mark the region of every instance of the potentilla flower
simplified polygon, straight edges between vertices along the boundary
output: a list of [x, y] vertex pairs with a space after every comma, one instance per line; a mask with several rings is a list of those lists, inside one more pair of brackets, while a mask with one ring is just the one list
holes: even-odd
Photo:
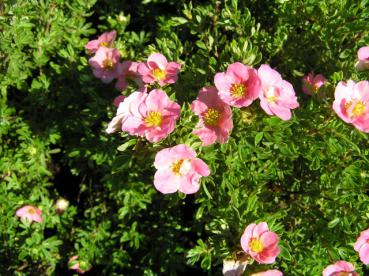
[[249, 275], [252, 276], [283, 276], [283, 273], [281, 271], [277, 270], [266, 270], [268, 271], [259, 272], [255, 274]]
[[327, 81], [325, 77], [322, 75], [321, 74], [315, 75], [313, 73], [309, 73], [306, 77], [305, 75], [303, 79], [303, 84], [302, 89], [305, 94], [312, 95], [317, 93], [320, 87], [324, 85]]
[[269, 65], [265, 64], [260, 66], [258, 70], [258, 75], [261, 81], [261, 87], [259, 95], [261, 108], [269, 115], [275, 115], [284, 120], [288, 120], [292, 117], [291, 109], [297, 108], [299, 104], [295, 95], [295, 92], [292, 85], [288, 82], [282, 79], [281, 75], [277, 71], [272, 69]]
[[165, 56], [159, 53], [152, 53], [148, 58], [147, 62], [141, 63], [138, 66], [138, 72], [141, 76], [144, 83], [152, 84], [156, 82], [162, 86], [166, 84], [172, 84], [176, 82], [178, 78], [178, 73], [181, 67], [180, 63], [172, 62], [168, 62]]
[[365, 265], [368, 265], [369, 263], [369, 229], [366, 230], [361, 232], [354, 245], [354, 249], [359, 253], [360, 259]]
[[117, 114], [109, 124], [108, 128], [106, 130], [107, 133], [111, 133], [116, 131], [120, 128], [125, 131], [133, 135], [145, 137], [149, 142], [157, 142], [165, 138], [175, 129], [176, 121], [179, 117], [180, 113], [180, 106], [176, 103], [170, 100], [166, 93], [159, 89], [155, 89], [148, 93], [139, 92], [135, 92], [128, 96], [118, 107]]
[[114, 48], [100, 47], [92, 58], [89, 59], [89, 63], [92, 68], [95, 77], [101, 79], [105, 83], [109, 83], [114, 79], [118, 77], [118, 67], [120, 56], [119, 51]]
[[16, 211], [16, 215], [22, 219], [23, 220], [27, 220], [30, 222], [34, 221], [40, 223], [42, 222], [42, 211], [36, 207], [30, 205], [26, 205]]
[[258, 94], [260, 89], [260, 81], [258, 77], [257, 72], [254, 68], [245, 65], [239, 62], [237, 62], [228, 66], [227, 71], [218, 73], [215, 75], [214, 80], [215, 85], [219, 92], [219, 97], [226, 103], [232, 106], [237, 107], [245, 107], [250, 105], [254, 100], [258, 98]]
[[118, 78], [117, 82], [115, 86], [118, 90], [123, 91], [127, 88], [128, 85], [128, 81], [131, 80], [135, 82], [138, 86], [138, 87], [137, 91], [142, 92], [146, 92], [146, 88], [144, 83], [141, 78], [141, 77], [138, 72], [138, 67], [139, 63], [130, 61], [125, 61], [123, 62], [118, 64], [117, 73], [117, 78]]
[[203, 143], [203, 147], [204, 146], [210, 145], [216, 142], [223, 143], [227, 141], [231, 131], [233, 127], [232, 116], [232, 111], [230, 107], [226, 104], [219, 98], [217, 89], [214, 87], [203, 87], [199, 92], [198, 96], [196, 100], [192, 102], [191, 107], [192, 111], [197, 115], [198, 115], [200, 119], [193, 133], [198, 136]]
[[57, 212], [60, 213], [64, 212], [68, 207], [69, 205], [69, 201], [63, 198], [61, 198], [57, 200], [55, 205], [56, 209]]
[[368, 70], [369, 68], [369, 46], [365, 46], [367, 47], [361, 47], [358, 51], [357, 55], [358, 57], [358, 61], [355, 66], [356, 66], [356, 69], [360, 71]]
[[241, 245], [244, 251], [250, 255], [253, 259], [260, 263], [267, 264], [273, 263], [280, 251], [278, 247], [278, 243], [279, 239], [277, 234], [270, 231], [266, 222], [262, 222], [256, 225], [254, 223], [247, 226], [241, 238]]
[[92, 268], [86, 261], [78, 260], [79, 257], [78, 256], [74, 256], [70, 258], [68, 262], [68, 268], [75, 271], [80, 274], [83, 274]]
[[227, 259], [223, 260], [223, 267], [222, 271], [224, 276], [241, 276], [245, 270], [247, 265], [247, 261]]
[[181, 144], [176, 146], [159, 151], [156, 155], [154, 165], [157, 170], [154, 177], [154, 185], [157, 190], [165, 194], [172, 193], [179, 191], [185, 194], [190, 194], [195, 193], [200, 189], [199, 181], [202, 176], [209, 176], [210, 171], [206, 163], [200, 159], [196, 157], [196, 152], [185, 144]]
[[341, 119], [347, 123], [352, 123], [355, 127], [361, 131], [365, 132], [369, 132], [369, 81], [361, 81], [357, 83], [351, 80], [347, 82], [339, 82], [335, 90], [335, 99], [333, 103], [333, 108], [336, 113]]
[[355, 272], [354, 271], [354, 265], [348, 262], [344, 261], [337, 261], [337, 262], [333, 264], [326, 267], [323, 272], [323, 276], [359, 276], [359, 274]]
[[114, 41], [116, 37], [116, 31], [112, 30], [114, 31], [108, 32], [106, 32], [99, 36], [98, 39], [92, 40], [88, 42], [85, 46], [86, 50], [91, 54], [96, 53], [97, 51], [100, 47], [104, 47], [111, 48]]

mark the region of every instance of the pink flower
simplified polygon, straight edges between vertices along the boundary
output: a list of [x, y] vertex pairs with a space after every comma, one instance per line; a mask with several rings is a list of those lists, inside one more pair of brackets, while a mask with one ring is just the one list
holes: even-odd
[[128, 85], [128, 81], [133, 80], [139, 87], [140, 88], [136, 91], [142, 92], [146, 92], [146, 88], [142, 80], [140, 75], [137, 73], [139, 63], [130, 61], [125, 61], [119, 64], [118, 65], [118, 78], [117, 82], [115, 86], [118, 90], [122, 91], [126, 89]]
[[261, 81], [261, 89], [259, 95], [261, 108], [269, 115], [275, 115], [284, 120], [289, 120], [291, 117], [291, 113], [290, 109], [298, 108], [299, 104], [295, 95], [295, 92], [292, 85], [288, 82], [282, 79], [281, 75], [277, 71], [272, 69], [269, 65], [265, 64], [260, 66], [258, 70], [258, 75]]
[[135, 92], [128, 96], [118, 107], [117, 114], [109, 124], [106, 130], [107, 133], [111, 133], [116, 131], [120, 128], [124, 131], [126, 131], [132, 135], [146, 137], [147, 140], [151, 142], [157, 142], [167, 137], [175, 128], [176, 121], [179, 117], [180, 113], [180, 106], [176, 103], [170, 100], [166, 93], [159, 89], [155, 89], [148, 93], [139, 92]]
[[341, 81], [338, 84], [335, 91], [335, 99], [333, 103], [333, 108], [336, 113], [341, 119], [347, 123], [352, 123], [355, 127], [361, 131], [365, 132], [369, 132], [369, 81], [361, 81], [357, 83], [351, 80], [346, 83]]
[[92, 68], [95, 77], [101, 79], [105, 83], [109, 83], [114, 79], [118, 77], [118, 64], [120, 57], [119, 51], [114, 48], [100, 47], [92, 58], [89, 59], [89, 63]]
[[362, 71], [369, 69], [369, 46], [365, 47], [361, 47], [358, 51], [357, 55], [358, 57], [358, 61], [355, 66], [357, 70]]
[[76, 256], [74, 256], [70, 258], [68, 262], [68, 268], [72, 270], [76, 270], [77, 273], [82, 274], [91, 269], [92, 268], [87, 262], [83, 261], [79, 261], [78, 258], [80, 257]]
[[368, 265], [369, 263], [369, 229], [366, 230], [361, 232], [354, 245], [354, 249], [359, 253], [360, 259], [365, 265]]
[[85, 46], [85, 49], [91, 54], [95, 53], [101, 47], [108, 47], [108, 48], [112, 47], [112, 45], [116, 37], [116, 31], [112, 31], [110, 32], [106, 32], [99, 36], [98, 39], [92, 40], [88, 42]]
[[123, 101], [126, 97], [124, 95], [120, 95], [116, 97], [115, 97], [113, 101], [114, 106], [119, 107], [120, 103], [123, 102]]
[[181, 192], [187, 194], [195, 193], [200, 189], [199, 181], [202, 176], [209, 176], [210, 171], [206, 163], [196, 157], [196, 152], [185, 144], [181, 144], [171, 148], [167, 148], [160, 151], [156, 154], [154, 165], [157, 170], [154, 177], [154, 185], [157, 190], [164, 194], [173, 193], [179, 190]]
[[337, 262], [333, 264], [326, 267], [323, 272], [323, 276], [359, 276], [359, 274], [355, 272], [354, 271], [354, 267], [351, 263], [344, 261], [337, 261]]
[[42, 211], [36, 207], [30, 205], [26, 205], [16, 211], [16, 215], [22, 219], [23, 220], [27, 220], [30, 222], [34, 221], [40, 223], [42, 222]]
[[283, 276], [283, 273], [281, 271], [277, 270], [266, 270], [268, 271], [259, 272], [255, 274], [250, 275], [252, 276]]
[[327, 80], [326, 79], [323, 75], [319, 74], [314, 76], [314, 74], [313, 73], [309, 73], [306, 77], [305, 75], [303, 79], [303, 84], [302, 89], [305, 94], [312, 95], [317, 93], [320, 87], [324, 85], [325, 84]]
[[216, 142], [223, 143], [227, 141], [231, 131], [233, 127], [232, 116], [232, 111], [230, 107], [226, 104], [219, 98], [216, 87], [203, 87], [199, 92], [198, 96], [196, 100], [191, 103], [191, 108], [194, 113], [199, 116], [200, 120], [196, 126], [196, 129], [192, 132], [198, 136], [203, 143], [203, 147], [204, 146], [210, 145]]
[[152, 53], [148, 58], [147, 62], [138, 64], [138, 72], [142, 77], [143, 82], [151, 84], [158, 82], [162, 86], [166, 84], [171, 84], [176, 82], [178, 78], [177, 74], [182, 66], [178, 63], [174, 62], [168, 62], [166, 58], [162, 54], [158, 53]]
[[254, 223], [247, 226], [241, 238], [241, 245], [244, 251], [250, 255], [253, 259], [260, 263], [267, 264], [273, 263], [280, 251], [278, 247], [278, 243], [279, 239], [278, 235], [270, 231], [266, 222], [262, 222], [256, 225]]
[[260, 81], [257, 75], [257, 71], [251, 67], [246, 66], [239, 62], [237, 62], [232, 64], [228, 67], [226, 72], [217, 73], [214, 78], [215, 85], [219, 92], [219, 97], [226, 103], [232, 106], [239, 107], [244, 107], [248, 106], [256, 99], [257, 99], [260, 88]]

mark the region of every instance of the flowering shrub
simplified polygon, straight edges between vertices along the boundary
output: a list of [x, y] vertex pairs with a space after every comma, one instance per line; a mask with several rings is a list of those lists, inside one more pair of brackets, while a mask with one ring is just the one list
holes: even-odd
[[367, 230], [369, 226], [368, 162], [368, 58], [369, 32], [367, 28], [368, 1], [296, 1], [247, 1], [227, 0], [191, 1], [151, 0], [139, 1], [51, 0], [3, 2], [0, 6], [0, 156], [0, 238], [0, 275], [66, 275], [75, 273], [97, 275], [170, 275], [194, 273], [236, 275], [365, 275], [369, 273], [368, 262]]

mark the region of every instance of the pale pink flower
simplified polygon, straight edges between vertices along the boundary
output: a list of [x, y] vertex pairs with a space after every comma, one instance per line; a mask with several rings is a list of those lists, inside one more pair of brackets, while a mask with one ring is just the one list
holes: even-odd
[[252, 276], [283, 276], [283, 273], [281, 271], [277, 270], [266, 270], [268, 271], [259, 272], [255, 274], [249, 275]]
[[351, 80], [347, 82], [339, 82], [335, 90], [335, 99], [333, 103], [333, 108], [336, 113], [341, 119], [347, 123], [352, 123], [355, 127], [361, 131], [365, 132], [369, 132], [369, 81], [361, 81], [357, 83]]
[[367, 47], [361, 47], [358, 51], [357, 55], [358, 57], [358, 61], [355, 66], [356, 66], [356, 69], [360, 71], [368, 70], [369, 68], [369, 46], [365, 46]]
[[258, 70], [258, 75], [261, 81], [261, 87], [259, 95], [261, 108], [269, 115], [275, 115], [284, 120], [288, 120], [292, 117], [291, 109], [297, 108], [299, 105], [292, 85], [288, 82], [282, 79], [281, 75], [277, 71], [273, 69], [267, 64], [262, 64]]
[[118, 63], [117, 73], [117, 77], [118, 79], [115, 86], [118, 90], [122, 91], [126, 89], [130, 80], [135, 82], [138, 86], [138, 87], [137, 91], [142, 92], [146, 92], [146, 88], [138, 72], [138, 67], [139, 63], [130, 61], [125, 61], [119, 64]]
[[154, 165], [157, 170], [154, 177], [154, 185], [157, 190], [164, 194], [173, 193], [179, 190], [181, 192], [185, 194], [190, 194], [195, 193], [200, 189], [199, 181], [202, 176], [209, 176], [210, 171], [206, 163], [200, 159], [196, 157], [196, 152], [185, 144], [181, 144], [170, 148], [166, 148], [160, 151], [156, 155]]
[[93, 40], [89, 41], [85, 46], [85, 49], [91, 54], [95, 53], [101, 47], [106, 47], [111, 48], [114, 41], [116, 37], [116, 31], [114, 30], [110, 32], [106, 32], [99, 36], [98, 39]]
[[254, 223], [247, 226], [241, 238], [241, 246], [245, 252], [251, 256], [255, 260], [260, 263], [267, 264], [273, 263], [280, 251], [278, 247], [279, 238], [277, 234], [270, 231], [266, 222], [262, 222], [256, 225]]
[[355, 272], [354, 271], [354, 265], [348, 262], [344, 261], [337, 261], [337, 262], [333, 264], [326, 267], [323, 271], [322, 275], [325, 276], [359, 276], [359, 274]]
[[148, 58], [147, 62], [141, 63], [138, 66], [138, 72], [141, 76], [144, 83], [152, 84], [156, 82], [162, 86], [166, 84], [172, 84], [176, 82], [178, 78], [178, 73], [181, 68], [181, 64], [174, 62], [168, 62], [165, 56], [159, 53], [152, 53]]
[[123, 102], [123, 101], [126, 97], [124, 95], [120, 95], [116, 97], [115, 97], [113, 101], [114, 106], [119, 107], [120, 103]]
[[306, 77], [305, 75], [303, 79], [303, 84], [302, 89], [305, 94], [312, 95], [317, 93], [320, 87], [324, 85], [327, 81], [325, 77], [321, 74], [315, 75], [313, 73], [309, 73]]
[[16, 211], [16, 215], [22, 219], [23, 220], [27, 220], [30, 222], [34, 221], [40, 223], [42, 222], [42, 211], [36, 207], [29, 205], [27, 205], [22, 207]]
[[116, 132], [119, 128], [133, 135], [145, 137], [149, 142], [157, 142], [165, 138], [175, 129], [176, 121], [179, 117], [180, 113], [180, 106], [176, 103], [170, 100], [166, 93], [159, 89], [155, 89], [148, 93], [139, 92], [135, 92], [130, 95], [121, 102], [118, 108], [116, 117], [110, 122], [106, 131], [108, 133]]
[[354, 245], [354, 249], [359, 253], [360, 259], [365, 265], [368, 265], [369, 263], [369, 229], [366, 230], [361, 232]]
[[68, 268], [75, 271], [80, 274], [83, 274], [88, 271], [92, 268], [87, 262], [78, 260], [79, 257], [78, 256], [74, 256], [70, 258], [68, 262]]
[[114, 48], [100, 47], [92, 58], [89, 59], [89, 63], [92, 68], [95, 77], [101, 79], [105, 83], [109, 83], [114, 79], [118, 77], [118, 67], [120, 56], [119, 51]]
[[214, 80], [215, 85], [219, 92], [219, 97], [226, 103], [232, 106], [237, 107], [245, 107], [251, 105], [254, 100], [258, 98], [258, 94], [260, 89], [260, 81], [257, 75], [257, 71], [253, 68], [245, 65], [239, 62], [237, 62], [228, 66], [227, 71], [218, 73], [215, 75]]
[[230, 107], [226, 104], [219, 98], [217, 89], [214, 87], [203, 87], [199, 92], [198, 96], [196, 100], [192, 102], [191, 107], [192, 111], [197, 115], [198, 115], [200, 119], [193, 133], [198, 136], [203, 143], [203, 147], [204, 146], [210, 145], [216, 142], [225, 143], [228, 139], [231, 131], [233, 127], [232, 116], [232, 111]]

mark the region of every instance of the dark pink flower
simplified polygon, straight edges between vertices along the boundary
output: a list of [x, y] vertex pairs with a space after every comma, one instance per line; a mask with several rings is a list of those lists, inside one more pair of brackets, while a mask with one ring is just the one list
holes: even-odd
[[30, 222], [34, 221], [40, 223], [42, 222], [42, 211], [36, 207], [30, 205], [26, 205], [16, 211], [16, 215], [22, 219], [28, 220]]
[[120, 56], [119, 51], [114, 48], [100, 47], [92, 58], [89, 59], [89, 63], [92, 68], [95, 77], [101, 79], [105, 83], [109, 83], [114, 79], [118, 77], [118, 67]]
[[210, 145], [216, 142], [223, 143], [227, 141], [231, 131], [233, 127], [232, 116], [232, 111], [228, 104], [226, 104], [219, 98], [217, 89], [214, 87], [203, 87], [199, 92], [198, 96], [196, 100], [192, 102], [191, 107], [192, 111], [197, 115], [198, 115], [200, 119], [193, 133], [198, 136], [203, 143], [204, 146]]
[[259, 95], [261, 108], [269, 115], [275, 115], [284, 120], [288, 120], [292, 117], [291, 109], [297, 108], [299, 104], [295, 95], [295, 92], [292, 85], [288, 82], [282, 79], [281, 75], [277, 71], [273, 69], [267, 64], [262, 64], [258, 70], [258, 75], [261, 81], [261, 87]]
[[206, 163], [200, 159], [196, 157], [196, 152], [185, 144], [181, 144], [170, 148], [166, 148], [160, 151], [156, 155], [154, 165], [157, 170], [154, 177], [154, 185], [157, 190], [164, 194], [173, 193], [179, 190], [181, 192], [187, 194], [195, 193], [200, 189], [199, 181], [202, 176], [209, 176], [210, 171]]
[[257, 75], [257, 71], [250, 66], [246, 66], [239, 62], [237, 62], [228, 66], [227, 71], [218, 73], [215, 75], [214, 80], [215, 85], [219, 92], [219, 97], [226, 103], [232, 106], [237, 107], [245, 107], [250, 105], [254, 100], [258, 98], [260, 87], [260, 81]]
[[98, 39], [92, 40], [88, 42], [85, 46], [86, 50], [91, 54], [96, 53], [97, 51], [100, 47], [104, 47], [111, 48], [114, 41], [116, 37], [116, 31], [112, 30], [114, 31], [108, 32], [106, 32], [99, 36]]
[[306, 77], [305, 75], [303, 79], [303, 84], [302, 89], [305, 94], [312, 95], [317, 93], [320, 87], [324, 85], [326, 82], [327, 81], [325, 77], [322, 75], [321, 74], [315, 75], [313, 73], [309, 73]]
[[115, 86], [118, 90], [123, 91], [127, 88], [128, 84], [128, 81], [132, 80], [133, 81], [138, 85], [138, 87], [137, 91], [142, 92], [146, 92], [146, 88], [144, 83], [141, 78], [140, 74], [138, 72], [138, 67], [139, 63], [130, 61], [125, 61], [119, 64], [118, 63], [117, 76], [118, 80]]
[[354, 273], [354, 268], [353, 264], [350, 263], [345, 261], [337, 261], [337, 262], [333, 264], [326, 267], [323, 272], [323, 276], [359, 276], [359, 274], [355, 272]]
[[178, 78], [178, 73], [181, 67], [180, 63], [172, 62], [168, 62], [164, 55], [157, 53], [152, 53], [148, 58], [147, 62], [138, 64], [138, 72], [141, 76], [144, 83], [152, 84], [156, 82], [162, 86], [166, 84], [171, 84], [176, 82]]
[[254, 223], [247, 226], [241, 238], [241, 246], [245, 252], [251, 256], [255, 260], [260, 263], [267, 264], [273, 263], [280, 251], [278, 247], [279, 238], [277, 234], [270, 231], [266, 222], [262, 222], [256, 225]]

